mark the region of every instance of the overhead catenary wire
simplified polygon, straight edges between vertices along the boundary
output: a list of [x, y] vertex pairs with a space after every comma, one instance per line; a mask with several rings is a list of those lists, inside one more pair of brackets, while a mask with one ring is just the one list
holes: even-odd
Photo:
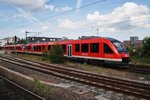
[[107, 0], [98, 0], [100, 1], [95, 1], [91, 3], [81, 6], [80, 7], [69, 10], [58, 14], [45, 18], [44, 18], [39, 21], [42, 21], [47, 20], [47, 19], [56, 17], [70, 12], [78, 10], [84, 8], [91, 6], [95, 4], [100, 3], [105, 1]]
[[[128, 19], [121, 21], [119, 21], [107, 23], [104, 24], [103, 22], [101, 25], [97, 25], [93, 26], [93, 25], [91, 22], [92, 26], [88, 25], [90, 26], [83, 28], [77, 30], [89, 29], [89, 27], [92, 27], [92, 30], [91, 31], [89, 30], [83, 31], [85, 32], [93, 32], [95, 27], [96, 29], [100, 27], [103, 27], [101, 28], [106, 27], [110, 27], [115, 25], [112, 24], [118, 24], [119, 25], [123, 23], [127, 23], [131, 21], [138, 22], [143, 21], [138, 19], [145, 18], [150, 18], [150, 16], [146, 16], [142, 17], [138, 18], [140, 17], [136, 18], [133, 19], [135, 20]], [[129, 25], [133, 24], [131, 23], [127, 24]], [[38, 35], [40, 35], [39, 33]], [[55, 29], [55, 31], [56, 31], [56, 30]], [[100, 31], [100, 30], [99, 29], [99, 31]], [[48, 31], [47, 30], [47, 32], [48, 32]], [[42, 33], [43, 33], [43, 32], [42, 31]], [[36, 36], [37, 36], [37, 35], [36, 34]]]
[[[45, 18], [39, 19], [39, 21], [43, 21], [48, 20], [48, 19], [57, 17], [65, 14], [71, 12], [84, 8], [91, 6], [95, 4], [97, 4], [105, 1], [107, 0], [97, 0], [99, 1], [95, 1], [91, 3], [81, 6], [77, 8], [72, 9], [64, 12], [53, 15]], [[34, 22], [36, 23], [27, 23], [29, 24], [22, 26], [25, 27], [39, 22]]]

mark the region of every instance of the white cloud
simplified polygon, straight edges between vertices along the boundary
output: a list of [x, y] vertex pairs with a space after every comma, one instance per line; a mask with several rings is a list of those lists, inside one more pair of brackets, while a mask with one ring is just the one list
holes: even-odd
[[56, 8], [55, 7], [55, 11], [59, 12], [63, 12], [67, 11], [72, 10], [72, 8], [67, 6], [64, 7]]
[[46, 25], [42, 27], [43, 32], [44, 31], [48, 29], [48, 26]]
[[111, 13], [107, 14], [99, 14], [101, 13], [97, 11], [92, 14], [88, 14], [86, 19], [87, 19], [88, 22], [95, 23], [96, 25], [100, 25], [101, 27], [105, 27], [112, 28], [120, 30], [135, 28], [150, 28], [149, 25], [150, 27], [150, 10], [147, 6], [143, 5], [138, 5], [134, 3], [130, 2], [128, 2], [126, 3], [122, 6], [114, 9]]
[[45, 4], [46, 0], [0, 0], [0, 4], [9, 4], [19, 7], [28, 9], [32, 10], [43, 9]]
[[143, 28], [150, 28], [150, 10], [147, 6], [143, 5], [137, 5], [136, 3], [128, 2], [123, 5], [114, 9], [111, 13], [106, 14], [102, 14], [98, 11], [95, 11], [95, 12], [91, 14], [87, 14], [86, 19], [82, 21], [72, 21], [68, 19], [66, 19], [60, 22], [59, 27], [63, 29], [70, 30], [81, 29], [85, 27], [86, 27], [91, 24], [91, 28], [93, 23], [95, 25], [94, 30], [99, 27], [99, 31], [107, 33], [112, 32], [112, 33], [117, 32], [128, 30]]
[[52, 11], [60, 12], [64, 12], [67, 11], [72, 10], [72, 8], [68, 6], [60, 7], [56, 7], [55, 5], [49, 4], [50, 5], [45, 5], [45, 9]]
[[66, 20], [61, 21], [59, 25], [59, 28], [70, 30], [73, 30], [82, 28], [87, 24], [83, 21], [72, 21], [68, 19], [64, 19]]
[[49, 5], [45, 5], [45, 9], [48, 9], [52, 11], [53, 9], [54, 11], [55, 6], [50, 4]]

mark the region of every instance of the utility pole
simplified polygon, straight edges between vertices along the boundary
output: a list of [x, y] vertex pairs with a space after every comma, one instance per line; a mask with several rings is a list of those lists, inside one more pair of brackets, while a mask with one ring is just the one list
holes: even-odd
[[92, 25], [92, 35], [94, 32], [93, 30], [94, 26], [95, 25]]
[[30, 33], [40, 33], [41, 34], [43, 32], [31, 32], [25, 31], [25, 38], [28, 43], [27, 34]]
[[25, 38], [27, 42], [27, 33], [30, 33], [26, 31], [25, 32]]
[[97, 28], [97, 37], [99, 34], [99, 28]]
[[25, 37], [27, 41], [27, 33], [40, 33], [41, 34], [43, 32], [31, 32], [25, 31]]
[[17, 54], [16, 49], [17, 51], [16, 44], [17, 40], [17, 36], [14, 37], [15, 49], [15, 54]]

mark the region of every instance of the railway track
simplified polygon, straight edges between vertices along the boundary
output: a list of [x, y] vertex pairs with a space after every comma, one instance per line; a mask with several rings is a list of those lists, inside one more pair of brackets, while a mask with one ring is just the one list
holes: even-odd
[[129, 64], [128, 71], [130, 71], [143, 74], [150, 74], [150, 66], [141, 65]]
[[0, 91], [0, 98], [5, 100], [9, 99], [10, 100], [47, 100], [43, 98], [26, 89], [10, 80], [0, 75], [0, 79], [2, 83], [1, 84], [3, 83], [4, 84], [0, 86], [1, 90]]
[[[113, 65], [106, 66], [108, 67], [106, 68], [112, 68], [113, 69], [125, 71], [137, 73], [149, 75], [150, 73], [150, 66], [146, 65], [138, 65], [134, 64], [130, 64], [126, 66], [125, 67], [116, 65], [111, 66]], [[28, 55], [32, 55], [41, 56], [41, 54], [28, 53], [30, 54]], [[91, 65], [96, 65], [101, 66], [101, 64], [99, 65], [98, 63], [94, 64], [96, 63], [87, 63]], [[20, 59], [28, 60], [29, 59], [23, 58]], [[29, 54], [27, 53], [20, 53], [23, 54]], [[119, 67], [116, 67], [117, 66]]]
[[125, 80], [117, 78], [110, 77], [97, 74], [91, 73], [84, 71], [64, 67], [50, 64], [43, 63], [34, 61], [26, 60], [18, 58], [2, 56], [0, 56], [0, 60], [24, 67], [34, 70], [44, 73], [56, 76], [67, 79], [83, 83], [97, 87], [103, 88], [105, 89], [114, 91], [130, 95], [133, 95], [137, 97], [148, 99], [150, 98], [150, 85], [136, 82], [127, 80]]
[[[115, 65], [111, 66], [113, 65], [105, 66], [105, 69], [107, 67], [108, 68], [112, 68], [113, 69], [126, 71], [131, 72], [143, 74], [145, 74], [149, 75], [150, 73], [150, 66], [146, 65], [140, 65], [134, 64], [130, 64], [126, 66], [121, 66]], [[95, 65], [102, 66], [102, 64], [98, 64], [97, 62], [96, 65], [94, 61], [93, 63], [87, 63], [90, 65]], [[39, 56], [42, 54], [34, 54], [33, 55]], [[22, 58], [22, 59], [27, 60], [29, 59]], [[20, 54], [24, 54], [26, 53], [22, 53]], [[31, 55], [33, 54], [31, 53], [30, 53]], [[80, 61], [80, 63], [81, 63], [81, 62]], [[116, 68], [116, 66], [117, 66], [117, 67]]]

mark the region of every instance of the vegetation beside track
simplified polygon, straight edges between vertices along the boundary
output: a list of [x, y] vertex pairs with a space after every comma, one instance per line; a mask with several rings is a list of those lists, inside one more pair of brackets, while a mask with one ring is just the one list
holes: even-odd
[[53, 45], [51, 50], [48, 52], [45, 50], [42, 51], [42, 53], [41, 60], [45, 61], [49, 61], [53, 63], [64, 63], [65, 61], [63, 53], [63, 50], [59, 45], [55, 44], [57, 45]]
[[137, 56], [135, 55], [136, 56], [131, 56], [131, 63], [138, 64], [150, 64], [150, 57]]
[[133, 46], [129, 47], [127, 47], [127, 50], [130, 54], [131, 59], [131, 63], [142, 64], [150, 64], [150, 37], [145, 37], [143, 40], [142, 44], [144, 45], [140, 48], [137, 48]]
[[63, 49], [58, 45], [53, 45], [51, 51], [50, 49], [49, 58], [52, 63], [63, 63], [64, 62], [64, 58]]

